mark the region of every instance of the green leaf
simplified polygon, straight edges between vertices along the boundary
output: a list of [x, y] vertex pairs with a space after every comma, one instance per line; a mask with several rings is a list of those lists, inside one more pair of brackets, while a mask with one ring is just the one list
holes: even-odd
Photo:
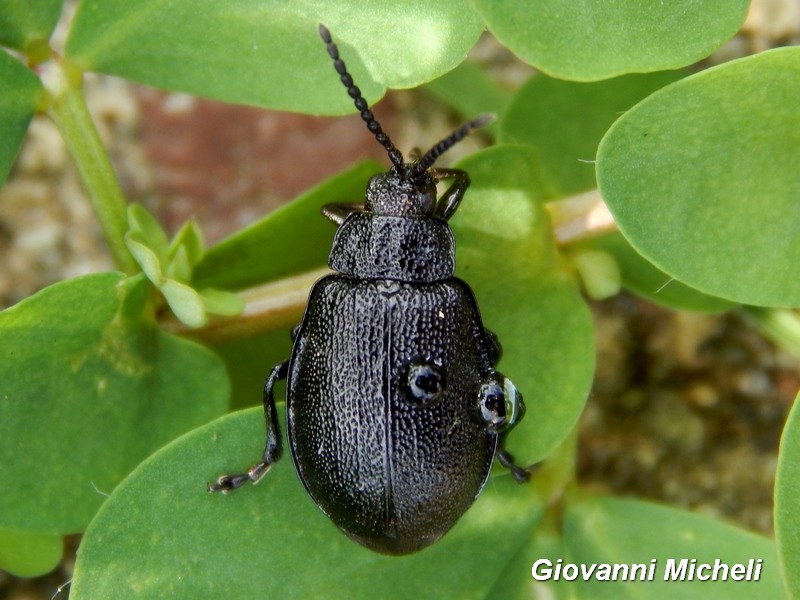
[[231, 381], [231, 404], [234, 409], [262, 405], [262, 394], [265, 380], [272, 366], [289, 358], [292, 348], [292, 344], [289, 327], [226, 342], [215, 346], [214, 350], [224, 362]]
[[544, 192], [535, 172], [536, 154], [527, 146], [496, 146], [470, 156], [457, 166], [469, 172], [472, 184], [451, 223], [457, 240], [457, 274], [471, 285], [476, 295], [485, 326], [497, 335], [503, 348], [503, 357], [498, 368], [514, 381], [525, 399], [527, 415], [508, 437], [508, 448], [519, 462], [526, 464], [543, 459], [562, 441], [575, 425], [585, 403], [593, 376], [595, 352], [590, 314], [574, 282], [558, 269], [550, 222], [540, 202]]
[[692, 64], [707, 56], [734, 35], [744, 20], [749, 6], [748, 0], [714, 0], [703, 2], [658, 2], [590, 0], [568, 3], [558, 0], [540, 0], [533, 2], [522, 0], [472, 0], [473, 7], [483, 16], [490, 31], [505, 45], [526, 62], [555, 77], [584, 81], [604, 79], [627, 73], [675, 69]]
[[0, 186], [4, 183], [17, 155], [31, 120], [36, 110], [39, 99], [42, 92], [42, 86], [36, 75], [4, 51], [0, 49], [0, 89], [4, 91], [0, 95]]
[[635, 251], [620, 233], [617, 232], [582, 242], [576, 247], [594, 249], [609, 253], [615, 258], [620, 268], [624, 287], [636, 294], [652, 302], [673, 309], [712, 313], [724, 311], [737, 306], [733, 303], [701, 292], [681, 283], [658, 269]]
[[[579, 502], [568, 503], [564, 518], [565, 562], [590, 565], [595, 563], [624, 564], [656, 562], [653, 581], [600, 581], [593, 578], [588, 581], [560, 582], [562, 586], [574, 585], [575, 598], [588, 600], [658, 598], [697, 600], [709, 598], [748, 599], [755, 597], [777, 599], [786, 598], [779, 572], [774, 541], [706, 517], [641, 501], [606, 498], [591, 498]], [[696, 559], [697, 564], [714, 564], [716, 559], [725, 564], [747, 564], [750, 559], [763, 560], [759, 581], [709, 581], [665, 581], [669, 560]]]
[[48, 534], [80, 532], [114, 486], [147, 455], [180, 434], [225, 412], [229, 398], [229, 386], [223, 365], [213, 353], [196, 344], [159, 331], [145, 307], [148, 285], [142, 276], [126, 279], [119, 274], [109, 273], [76, 278], [49, 287], [0, 314], [0, 446], [0, 526]]
[[571, 256], [572, 262], [580, 276], [587, 294], [590, 298], [598, 300], [606, 299], [619, 293], [621, 285], [621, 273], [619, 265], [612, 255], [601, 250], [588, 249], [575, 251]]
[[363, 202], [368, 179], [382, 169], [376, 161], [365, 161], [329, 179], [308, 191], [291, 203], [281, 207], [257, 222], [243, 229], [209, 249], [195, 270], [193, 283], [199, 288], [210, 286], [232, 289], [239, 289], [293, 274], [321, 267], [326, 265], [336, 227], [321, 215], [321, 208], [326, 204], [340, 202], [348, 203]]
[[159, 286], [159, 288], [175, 316], [182, 322], [192, 327], [202, 327], [208, 320], [205, 309], [203, 300], [198, 291], [187, 285], [171, 279], [165, 279]]
[[800, 191], [800, 123], [800, 47], [772, 50], [710, 69], [665, 88], [629, 111], [611, 128], [598, 149], [598, 177], [601, 193], [625, 237], [641, 255], [672, 277], [706, 293], [740, 303], [767, 306], [800, 306], [800, 212], [798, 206]]
[[166, 266], [169, 252], [169, 243], [165, 232], [154, 216], [149, 213], [144, 207], [139, 204], [132, 204], [128, 206], [128, 219], [130, 231], [140, 233], [147, 246], [150, 247], [157, 257], [162, 267]]
[[192, 267], [190, 263], [186, 246], [179, 245], [173, 254], [172, 252], [167, 266], [166, 273], [167, 277], [183, 283], [187, 283], [191, 281], [192, 271]]
[[[79, 555], [70, 596], [76, 600], [102, 598], [251, 598], [422, 598], [484, 598], [520, 546], [528, 539], [543, 510], [532, 484], [519, 485], [506, 473], [492, 478], [473, 507], [441, 541], [413, 556], [386, 558], [349, 541], [314, 505], [297, 478], [288, 454], [273, 467], [261, 483], [227, 495], [206, 493], [206, 483], [222, 473], [251, 464], [262, 455], [264, 432], [263, 410], [256, 408], [226, 416], [175, 441], [145, 461], [117, 489], [88, 528]], [[529, 582], [529, 569], [512, 576]], [[279, 418], [284, 422], [283, 406], [279, 406]]]
[[775, 507], [774, 512], [775, 532], [783, 576], [788, 590], [792, 598], [800, 599], [800, 505], [797, 500], [800, 496], [800, 401], [796, 398], [785, 427], [781, 441], [775, 485]]
[[3, 0], [0, 10], [0, 44], [9, 47], [22, 51], [35, 60], [45, 59], [50, 54], [47, 48], [48, 40], [60, 17], [63, 0]]
[[205, 311], [212, 314], [227, 316], [234, 316], [240, 313], [244, 308], [244, 303], [236, 294], [229, 292], [209, 288], [199, 291], [200, 295]]
[[147, 277], [153, 284], [157, 286], [161, 284], [163, 280], [162, 265], [157, 253], [148, 245], [148, 240], [143, 232], [139, 231], [129, 231], [125, 236], [125, 242], [128, 249]]
[[18, 577], [34, 577], [45, 574], [53, 570], [60, 562], [63, 552], [63, 542], [61, 536], [36, 533], [0, 528], [0, 569]]
[[540, 75], [532, 77], [517, 93], [501, 121], [499, 141], [503, 143], [523, 143], [534, 147], [538, 153], [539, 167], [545, 180], [547, 200], [596, 188], [594, 161], [599, 142], [612, 123], [643, 98], [681, 77], [683, 73], [671, 72], [642, 75], [630, 75], [596, 83], [579, 83], [563, 81]]
[[354, 111], [352, 101], [344, 91], [317, 32], [319, 21], [327, 24], [356, 83], [371, 102], [377, 100], [388, 87], [413, 87], [438, 76], [460, 64], [484, 27], [465, 0], [436, 0], [422, 4], [408, 0], [382, 4], [379, 10], [365, 10], [363, 3], [352, 0], [299, 0], [292, 2], [249, 0], [222, 3], [212, 0], [198, 0], [188, 3], [153, 0], [81, 0], [66, 47], [66, 58], [79, 69], [113, 74], [158, 87], [228, 101], [315, 114], [340, 114]]
[[205, 253], [205, 245], [202, 232], [197, 224], [194, 220], [191, 219], [186, 222], [175, 235], [169, 246], [167, 256], [171, 262], [173, 258], [179, 251], [185, 252], [189, 267], [192, 268], [198, 263]]
[[[465, 118], [473, 118], [478, 115], [487, 113], [499, 116], [503, 114], [511, 102], [511, 93], [491, 78], [487, 72], [477, 64], [466, 60], [453, 70], [425, 85], [424, 89], [454, 108]], [[499, 127], [498, 122], [494, 121], [480, 131], [488, 131], [496, 137]]]

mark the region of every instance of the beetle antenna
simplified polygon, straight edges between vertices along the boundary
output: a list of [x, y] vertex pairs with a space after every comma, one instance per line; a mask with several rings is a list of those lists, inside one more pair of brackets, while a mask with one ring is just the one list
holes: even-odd
[[339, 55], [338, 48], [332, 40], [329, 30], [320, 22], [319, 27], [319, 34], [326, 45], [328, 53], [333, 61], [335, 69], [340, 76], [341, 81], [347, 89], [348, 94], [354, 101], [354, 105], [360, 112], [361, 117], [378, 142], [385, 148], [394, 167], [400, 169], [404, 164], [404, 159], [401, 153], [394, 145], [385, 133], [369, 108], [359, 89], [354, 83], [352, 78], [346, 69], [345, 64]]
[[432, 166], [441, 155], [474, 130], [489, 123], [495, 119], [495, 116], [491, 114], [484, 114], [466, 123], [457, 129], [448, 136], [437, 143], [423, 156], [414, 164], [410, 175], [412, 179], [420, 176]]

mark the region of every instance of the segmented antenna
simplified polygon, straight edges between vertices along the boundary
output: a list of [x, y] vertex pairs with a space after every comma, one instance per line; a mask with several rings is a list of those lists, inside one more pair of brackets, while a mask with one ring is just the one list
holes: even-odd
[[354, 83], [352, 78], [347, 71], [345, 64], [340, 58], [337, 46], [333, 42], [329, 31], [323, 24], [319, 24], [319, 35], [326, 44], [328, 53], [333, 61], [335, 69], [340, 76], [341, 81], [346, 88], [349, 96], [354, 100], [354, 104], [368, 128], [374, 135], [376, 139], [386, 150], [392, 163], [399, 171], [404, 165], [404, 157], [383, 131], [379, 123], [375, 118], [360, 90]]
[[423, 156], [414, 164], [411, 170], [410, 177], [414, 179], [418, 178], [430, 168], [441, 155], [475, 129], [487, 124], [495, 119], [494, 115], [486, 114], [478, 117], [461, 126], [448, 136], [436, 144]]

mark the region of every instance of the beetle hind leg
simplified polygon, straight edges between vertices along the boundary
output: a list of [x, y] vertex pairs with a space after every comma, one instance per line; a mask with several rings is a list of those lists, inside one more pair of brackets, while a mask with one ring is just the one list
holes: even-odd
[[501, 465], [509, 470], [514, 478], [519, 483], [526, 483], [530, 478], [531, 472], [515, 463], [513, 456], [505, 449], [505, 436], [503, 436], [496, 456]]
[[244, 473], [233, 475], [222, 475], [212, 484], [208, 484], [208, 491], [226, 493], [236, 489], [248, 482], [256, 483], [262, 479], [272, 465], [280, 459], [282, 452], [282, 446], [273, 389], [275, 382], [281, 379], [285, 379], [288, 373], [289, 359], [274, 366], [264, 384], [263, 400], [266, 425], [266, 443], [262, 461], [254, 465]]

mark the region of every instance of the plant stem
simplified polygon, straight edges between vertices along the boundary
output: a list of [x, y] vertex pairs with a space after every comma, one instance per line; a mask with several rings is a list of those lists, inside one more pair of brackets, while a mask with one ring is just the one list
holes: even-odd
[[755, 323], [758, 329], [769, 339], [796, 357], [800, 358], [800, 315], [793, 311], [788, 309], [767, 308], [748, 306], [743, 306], [741, 311]]
[[617, 230], [617, 226], [611, 214], [602, 199], [598, 190], [592, 190], [587, 192], [564, 198], [545, 204], [550, 216], [553, 226], [554, 236], [558, 245], [564, 246], [602, 235]]
[[73, 158], [103, 232], [108, 247], [117, 268], [129, 274], [136, 273], [138, 269], [125, 244], [124, 237], [127, 230], [127, 205], [107, 154], [89, 113], [81, 88], [81, 74], [68, 74], [68, 68], [64, 64], [54, 63], [52, 70], [44, 80], [51, 99], [46, 112], [57, 125]]

